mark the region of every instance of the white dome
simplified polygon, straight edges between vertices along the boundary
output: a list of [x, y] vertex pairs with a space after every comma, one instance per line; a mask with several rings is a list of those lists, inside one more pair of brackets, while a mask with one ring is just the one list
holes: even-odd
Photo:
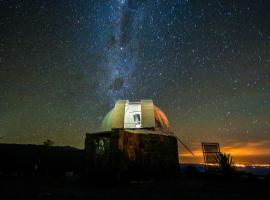
[[[171, 132], [171, 127], [168, 119], [164, 112], [158, 107], [154, 105], [154, 112], [155, 124], [155, 128], [160, 129], [161, 129], [167, 132]], [[101, 129], [104, 131], [110, 131], [112, 128], [112, 118], [114, 110], [114, 108], [107, 113], [102, 122]]]

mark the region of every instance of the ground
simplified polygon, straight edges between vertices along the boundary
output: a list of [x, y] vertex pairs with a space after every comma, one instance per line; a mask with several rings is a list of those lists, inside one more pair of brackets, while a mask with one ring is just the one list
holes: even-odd
[[20, 199], [55, 200], [106, 199], [145, 199], [149, 200], [154, 199], [156, 200], [161, 199], [165, 200], [170, 199], [220, 199], [270, 199], [270, 193], [269, 189], [270, 183], [269, 179], [261, 179], [256, 177], [240, 178], [213, 176], [197, 176], [195, 177], [180, 177], [172, 179], [160, 180], [137, 181], [133, 181], [122, 183], [111, 183], [107, 180], [99, 181], [102, 183], [95, 183], [70, 177], [54, 178], [34, 177], [30, 178], [20, 177], [0, 177], [1, 194], [0, 198], [1, 200], [10, 199]]

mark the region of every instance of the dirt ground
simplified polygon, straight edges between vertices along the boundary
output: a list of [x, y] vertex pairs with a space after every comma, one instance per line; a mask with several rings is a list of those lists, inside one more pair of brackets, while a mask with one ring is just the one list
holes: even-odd
[[168, 199], [220, 199], [270, 199], [270, 183], [269, 178], [247, 177], [249, 178], [229, 177], [226, 178], [217, 176], [197, 176], [195, 177], [180, 177], [168, 180], [164, 180], [131, 181], [122, 183], [111, 183], [107, 180], [101, 180], [97, 183], [93, 181], [80, 179], [71, 177], [54, 178], [34, 177], [27, 178], [25, 177], [0, 177], [0, 182], [1, 200], [10, 199], [21, 199], [54, 200], [63, 200], [118, 199], [145, 199], [149, 200]]

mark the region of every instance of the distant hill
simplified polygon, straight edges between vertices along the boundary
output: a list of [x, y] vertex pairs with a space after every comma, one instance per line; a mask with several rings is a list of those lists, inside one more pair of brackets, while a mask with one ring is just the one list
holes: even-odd
[[63, 174], [68, 171], [79, 172], [81, 167], [83, 166], [84, 158], [84, 151], [82, 150], [67, 146], [62, 147], [60, 146], [50, 146], [27, 144], [0, 144], [0, 163], [1, 161], [0, 169], [0, 173], [5, 174], [31, 175], [36, 174]]

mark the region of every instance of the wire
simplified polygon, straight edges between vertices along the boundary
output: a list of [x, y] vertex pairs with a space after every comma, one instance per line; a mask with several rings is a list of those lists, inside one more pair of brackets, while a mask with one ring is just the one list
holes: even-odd
[[188, 146], [184, 144], [180, 139], [181, 138], [179, 138], [175, 135], [174, 135], [177, 139], [177, 141], [181, 143], [188, 151], [188, 152], [192, 154], [193, 157], [195, 157], [194, 153], [191, 151], [189, 147], [186, 147]]

